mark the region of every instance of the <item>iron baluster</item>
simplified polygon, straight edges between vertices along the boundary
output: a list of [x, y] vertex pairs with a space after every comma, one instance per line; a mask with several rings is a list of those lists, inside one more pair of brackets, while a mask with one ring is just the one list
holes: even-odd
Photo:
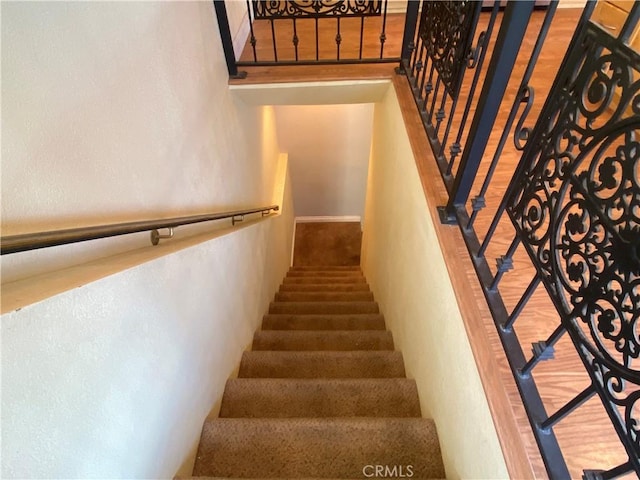
[[295, 54], [295, 60], [298, 61], [299, 59], [298, 51], [299, 39], [297, 33], [297, 29], [296, 18], [293, 18], [293, 42]]
[[[435, 63], [430, 62], [431, 66], [430, 68], [429, 77], [424, 87], [425, 96], [424, 99], [424, 108], [426, 111], [426, 105], [433, 90], [433, 77], [435, 70]], [[426, 73], [426, 65], [425, 67], [425, 75]], [[424, 84], [424, 77], [423, 82]]]
[[272, 37], [274, 56], [274, 62], [278, 62], [277, 46], [276, 35], [275, 30], [274, 19], [270, 19]]
[[424, 44], [420, 42], [420, 48], [414, 48], [414, 61], [412, 62], [411, 69], [410, 79], [414, 79], [416, 87], [418, 83], [418, 79], [421, 70], [424, 65], [423, 61], [424, 49]]
[[[412, 86], [414, 92], [414, 96], [418, 102], [422, 100], [422, 87], [419, 81], [420, 76], [422, 72], [424, 82], [425, 70], [426, 70], [422, 58], [419, 58], [417, 62], [414, 64], [414, 68], [418, 74], [416, 76], [409, 79], [410, 83]], [[420, 106], [419, 109], [423, 109]]]
[[337, 51], [337, 58], [339, 61], [340, 57], [340, 45], [342, 41], [341, 35], [340, 32], [340, 17], [337, 17], [337, 33], [335, 39]]
[[380, 57], [378, 58], [382, 59], [383, 58], [384, 46], [386, 39], [386, 26], [387, 8], [388, 0], [384, 0], [384, 9], [383, 18], [382, 29], [379, 39], [380, 37]]
[[361, 61], [362, 57], [363, 47], [364, 29], [364, 25], [365, 17], [361, 17], [360, 22], [360, 29], [359, 50], [359, 57], [358, 57]]
[[448, 95], [447, 88], [445, 85], [444, 89], [444, 93], [442, 96], [442, 100], [440, 106], [437, 111], [436, 114], [436, 122], [435, 131], [436, 137], [439, 130], [441, 124], [445, 117], [445, 112], [444, 108], [446, 104], [447, 97]]
[[427, 123], [429, 126], [432, 125], [433, 116], [435, 108], [436, 101], [437, 101], [440, 88], [442, 82], [442, 78], [439, 74], [436, 81], [435, 91], [431, 102], [431, 105], [428, 111], [428, 119]]
[[[432, 79], [435, 67], [433, 63], [429, 62], [428, 56], [426, 50], [423, 52], [424, 60], [421, 57], [420, 63], [422, 70], [422, 77], [420, 81], [420, 86], [418, 92], [418, 100], [424, 101], [421, 107], [422, 110], [426, 111], [426, 105], [429, 96], [432, 90]], [[430, 64], [429, 73], [429, 79], [427, 82], [427, 68]], [[422, 98], [424, 93], [424, 99]]]
[[517, 318], [520, 314], [535, 291], [541, 280], [539, 276], [536, 274], [525, 290], [524, 294], [522, 296], [512, 311], [507, 320], [502, 326], [502, 329], [507, 330], [511, 329]]
[[566, 416], [591, 398], [596, 392], [595, 387], [591, 384], [575, 397], [544, 421], [540, 423], [540, 427], [543, 431], [547, 431]]
[[513, 263], [512, 258], [517, 248], [520, 244], [520, 239], [516, 236], [509, 247], [507, 253], [503, 256], [497, 259], [497, 272], [489, 288], [491, 291], [495, 291], [502, 277], [505, 273], [513, 268]]
[[553, 347], [562, 336], [566, 333], [566, 329], [564, 325], [560, 324], [546, 340], [533, 343], [533, 355], [527, 363], [520, 369], [518, 371], [519, 376], [525, 378], [529, 378], [532, 369], [542, 360], [552, 358], [553, 354]]

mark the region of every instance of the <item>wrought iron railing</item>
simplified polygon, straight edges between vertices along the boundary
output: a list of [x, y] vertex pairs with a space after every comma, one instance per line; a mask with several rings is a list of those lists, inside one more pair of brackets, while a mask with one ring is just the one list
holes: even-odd
[[[229, 73], [232, 78], [244, 78], [247, 73], [238, 69], [243, 67], [254, 66], [316, 65], [374, 63], [400, 63], [402, 39], [390, 39], [386, 24], [390, 14], [388, 0], [279, 0], [275, 1], [259, 0], [246, 0], [246, 13], [249, 26], [248, 43], [243, 53], [235, 53], [224, 0], [215, 0], [214, 4]], [[409, 3], [408, 9], [415, 16], [418, 10]], [[409, 23], [415, 24], [415, 19], [408, 13]], [[405, 45], [411, 40], [407, 37]]]
[[[616, 466], [583, 465], [583, 477], [606, 479], [640, 471], [640, 55], [629, 45], [633, 35], [639, 35], [640, 4], [635, 1], [615, 36], [591, 19], [596, 2], [587, 3], [534, 127], [524, 126], [533, 124], [534, 92], [532, 75], [558, 5], [554, 0], [548, 8], [520, 80], [493, 155], [486, 153], [512, 75], [533, 11], [533, 2], [508, 2], [495, 40], [499, 10], [495, 5], [479, 33], [480, 3], [467, 1], [422, 2], [419, 18], [400, 69], [408, 78], [450, 200], [440, 210], [442, 221], [459, 225], [496, 326], [550, 478], [571, 478], [553, 427], [592, 397], [599, 398], [628, 459]], [[535, 381], [535, 370], [542, 360], [553, 359], [554, 345], [564, 336], [570, 340], [589, 378], [585, 389], [549, 415]], [[540, 284], [558, 313], [558, 322], [546, 339], [532, 343], [530, 356], [517, 335], [519, 317]], [[497, 205], [487, 233], [477, 232], [477, 218], [490, 196], [497, 196], [494, 176], [511, 136], [520, 160]], [[505, 273], [514, 267], [514, 255], [521, 246], [532, 267], [532, 279], [510, 309], [501, 294]], [[491, 268], [486, 254], [496, 241], [498, 226], [504, 241], [505, 213], [511, 230], [505, 253], [497, 259], [495, 270]], [[493, 46], [488, 67], [483, 68], [491, 41]]]

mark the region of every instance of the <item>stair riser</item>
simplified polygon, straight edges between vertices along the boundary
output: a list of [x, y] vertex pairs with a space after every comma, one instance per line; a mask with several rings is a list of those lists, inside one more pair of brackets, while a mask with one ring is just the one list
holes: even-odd
[[243, 353], [238, 378], [385, 378], [404, 377], [405, 373], [402, 358], [399, 352], [380, 351], [354, 352], [294, 352], [252, 351]]
[[273, 314], [355, 314], [380, 313], [377, 303], [373, 302], [276, 302], [271, 302], [268, 313]]
[[363, 469], [368, 465], [403, 466], [404, 475], [400, 475], [397, 470], [394, 477], [407, 476], [409, 471], [414, 478], [445, 478], [433, 421], [422, 419], [356, 419], [219, 419], [205, 424], [194, 470], [194, 476], [211, 476], [241, 478], [364, 478]]
[[291, 292], [286, 292], [282, 293], [275, 293], [275, 302], [306, 302], [311, 301], [315, 302], [326, 301], [365, 301], [369, 302], [373, 301], [373, 294], [369, 292]]
[[370, 290], [368, 285], [366, 283], [344, 284], [296, 284], [284, 284], [280, 286], [280, 293], [289, 292], [353, 292], [360, 291], [367, 292]]
[[379, 314], [347, 315], [307, 315], [282, 314], [278, 315], [265, 315], [263, 318], [262, 330], [385, 330], [386, 327], [383, 316]]
[[220, 418], [284, 418], [307, 417], [420, 417], [420, 409], [415, 382], [407, 379], [359, 380], [284, 380], [262, 379], [234, 379], [227, 382], [220, 412]]
[[393, 340], [390, 332], [382, 331], [349, 331], [345, 332], [335, 331], [299, 331], [287, 331], [263, 330], [255, 333], [252, 350], [275, 350], [298, 351], [306, 350], [313, 351], [342, 351], [365, 350], [394, 350]]

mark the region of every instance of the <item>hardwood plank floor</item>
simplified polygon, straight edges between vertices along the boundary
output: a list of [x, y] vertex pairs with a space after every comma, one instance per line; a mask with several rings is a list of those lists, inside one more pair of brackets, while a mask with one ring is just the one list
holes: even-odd
[[[514, 460], [514, 475], [546, 479], [546, 474], [490, 314], [479, 286], [460, 235], [450, 227], [438, 225], [438, 234], [456, 288], [465, 292], [458, 298], [461, 304], [472, 302], [474, 307], [463, 306], [472, 318], [465, 318], [485, 387], [496, 388], [489, 400], [493, 412], [502, 422], [507, 414], [515, 418], [531, 473]], [[368, 65], [242, 67], [249, 73], [246, 79], [229, 81], [235, 84], [294, 82], [392, 78], [400, 99], [426, 196], [431, 204], [441, 204], [446, 194], [427, 143], [405, 79], [394, 74], [394, 64]], [[625, 461], [625, 454], [597, 397], [592, 399], [554, 428], [573, 478], [580, 478], [585, 468], [611, 468]], [[565, 337], [556, 345], [555, 360], [541, 362], [533, 374], [548, 412], [554, 412], [588, 385], [588, 377], [570, 341]], [[531, 84], [535, 89], [536, 100], [525, 125], [532, 126], [551, 86], [580, 14], [577, 9], [558, 10], [534, 73]], [[544, 290], [540, 285], [517, 322], [516, 331], [526, 354], [532, 342], [545, 339], [558, 324], [558, 316]], [[532, 20], [485, 156], [485, 160], [472, 190], [472, 196], [478, 192], [494, 151], [544, 17], [544, 12], [534, 12]], [[480, 239], [484, 237], [499, 202], [520, 157], [510, 138], [502, 155], [486, 200], [487, 206], [478, 216], [475, 227]], [[514, 307], [534, 274], [533, 268], [524, 250], [521, 246], [514, 257], [514, 270], [506, 274], [500, 285], [500, 292], [509, 311]], [[513, 227], [505, 216], [501, 221], [487, 252], [487, 258], [496, 258], [505, 253], [512, 237]], [[404, 22], [403, 15], [390, 15], [387, 27], [387, 52], [398, 51]], [[299, 21], [300, 57], [315, 55], [312, 24], [305, 26]], [[264, 21], [264, 26], [255, 25], [259, 57], [270, 58], [270, 26]], [[492, 365], [496, 365], [507, 403], [507, 412], [499, 412], [504, 403], [495, 381]], [[279, 44], [291, 44], [292, 30], [285, 27], [277, 31]], [[510, 455], [509, 429], [498, 429], [506, 456]], [[335, 48], [335, 41], [331, 33], [322, 33], [321, 44]], [[358, 24], [345, 25], [344, 37], [351, 37]], [[467, 74], [462, 89], [463, 95], [468, 95], [471, 75]], [[374, 51], [377, 45], [377, 34], [373, 32], [368, 51]], [[488, 14], [483, 13], [478, 33], [488, 21]], [[252, 53], [248, 44], [241, 57], [246, 60]], [[291, 57], [294, 51], [290, 47], [284, 55]], [[455, 121], [452, 131], [457, 132]]]

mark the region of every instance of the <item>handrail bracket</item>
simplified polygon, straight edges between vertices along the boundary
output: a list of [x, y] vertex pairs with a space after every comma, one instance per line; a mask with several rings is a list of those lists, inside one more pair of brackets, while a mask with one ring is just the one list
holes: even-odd
[[150, 232], [150, 236], [151, 242], [154, 246], [159, 244], [160, 239], [168, 239], [173, 238], [174, 234], [174, 230], [173, 227], [169, 227], [168, 230], [169, 233], [164, 235], [160, 234], [158, 230], [156, 229], [155, 229]]

